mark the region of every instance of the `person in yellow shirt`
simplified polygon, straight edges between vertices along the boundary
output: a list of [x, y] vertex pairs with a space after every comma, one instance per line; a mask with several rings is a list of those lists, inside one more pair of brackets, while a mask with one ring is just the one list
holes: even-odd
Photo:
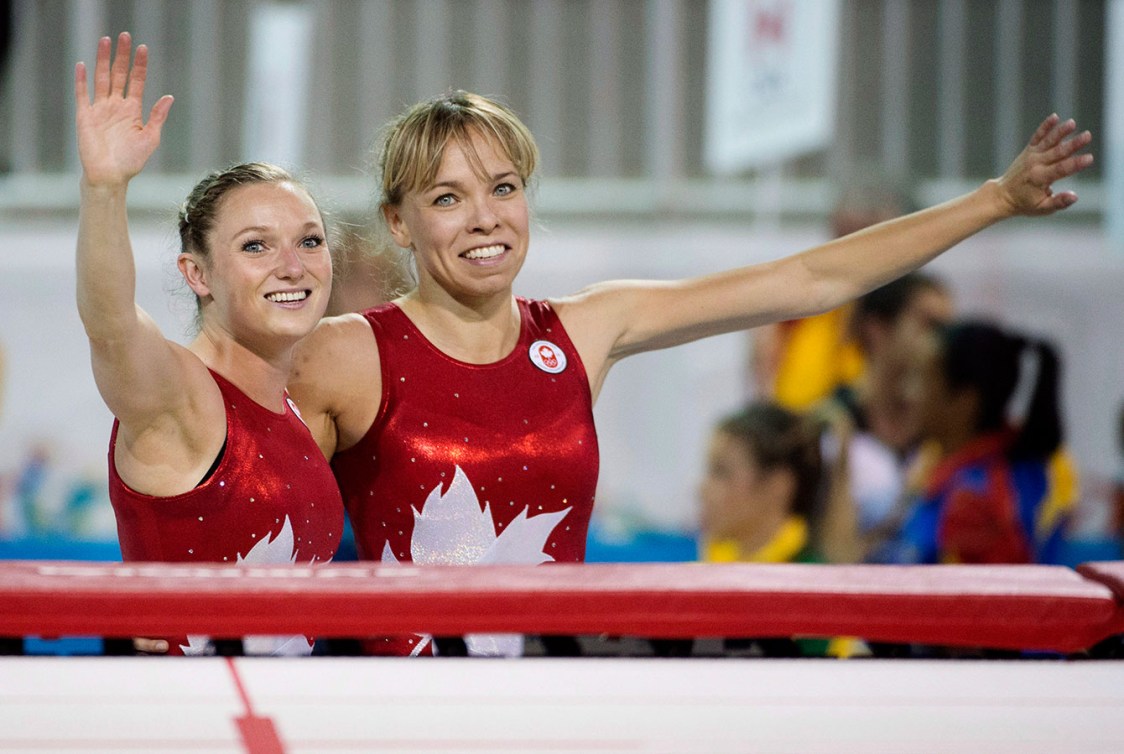
[[[751, 358], [751, 379], [757, 396], [796, 410], [806, 410], [831, 395], [839, 386], [853, 383], [864, 372], [864, 358], [850, 328], [853, 305], [848, 304], [818, 315], [759, 327], [752, 331]], [[913, 205], [904, 191], [883, 178], [865, 176], [849, 181], [838, 201], [831, 217], [832, 236], [839, 238], [912, 211]]]
[[[755, 402], [717, 422], [710, 437], [705, 475], [699, 490], [701, 505], [700, 560], [711, 563], [751, 562], [757, 563], [819, 562], [817, 542], [821, 537], [817, 525], [824, 485], [820, 448], [820, 425], [803, 415], [772, 402]], [[847, 637], [833, 638], [809, 638], [727, 639], [724, 643], [725, 654], [749, 651], [771, 656], [851, 656], [860, 652], [859, 643]]]
[[818, 432], [799, 414], [774, 403], [758, 401], [721, 420], [714, 429], [710, 438], [705, 475], [700, 488], [701, 514], [700, 559], [709, 562], [792, 562], [813, 560], [810, 530], [810, 522], [820, 490], [821, 466]]

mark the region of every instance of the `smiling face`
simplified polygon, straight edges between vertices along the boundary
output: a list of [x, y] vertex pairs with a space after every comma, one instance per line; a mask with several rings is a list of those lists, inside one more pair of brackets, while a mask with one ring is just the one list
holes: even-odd
[[495, 140], [472, 130], [466, 144], [452, 139], [445, 148], [438, 171], [431, 183], [407, 192], [399, 204], [383, 206], [387, 224], [395, 243], [413, 251], [417, 264], [420, 294], [424, 297], [448, 297], [467, 305], [496, 296], [510, 296], [513, 283], [525, 259], [529, 240], [529, 216], [524, 183], [512, 161]]
[[224, 333], [238, 341], [270, 348], [279, 339], [285, 345], [310, 333], [324, 313], [331, 287], [332, 268], [321, 212], [305, 190], [289, 181], [253, 183], [230, 189], [222, 199], [207, 237], [207, 254], [181, 253], [178, 265], [202, 303], [203, 331], [214, 333]]

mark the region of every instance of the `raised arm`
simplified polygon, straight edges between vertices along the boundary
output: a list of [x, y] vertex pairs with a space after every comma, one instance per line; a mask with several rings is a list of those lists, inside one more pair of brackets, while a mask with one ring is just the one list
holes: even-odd
[[99, 41], [92, 93], [88, 92], [86, 65], [77, 63], [74, 84], [78, 149], [83, 169], [77, 247], [77, 306], [90, 342], [93, 371], [100, 394], [119, 421], [127, 453], [123, 460], [118, 443], [117, 466], [128, 482], [147, 492], [167, 494], [160, 482], [146, 490], [146, 467], [179, 469], [186, 477], [214, 451], [212, 433], [192, 433], [194, 423], [212, 420], [217, 406], [221, 434], [222, 399], [202, 363], [188, 350], [165, 339], [151, 318], [135, 305], [135, 269], [127, 225], [126, 194], [128, 183], [143, 167], [159, 144], [161, 130], [173, 101], [169, 95], [158, 99], [145, 124], [141, 108], [148, 63], [147, 49], [141, 45], [130, 68], [131, 39], [126, 32], [118, 37], [116, 54], [111, 57], [111, 41], [107, 36]]
[[556, 303], [564, 322], [577, 344], [595, 387], [612, 362], [629, 354], [671, 346], [703, 337], [830, 310], [923, 265], [957, 243], [1000, 220], [1019, 215], [1047, 215], [1071, 205], [1078, 199], [1072, 191], [1053, 193], [1052, 184], [1092, 165], [1093, 155], [1078, 152], [1092, 140], [1088, 131], [1075, 135], [1076, 123], [1052, 115], [1039, 126], [1027, 145], [1004, 174], [968, 194], [935, 207], [882, 223], [781, 260], [704, 277], [665, 283], [622, 281], [601, 284]]

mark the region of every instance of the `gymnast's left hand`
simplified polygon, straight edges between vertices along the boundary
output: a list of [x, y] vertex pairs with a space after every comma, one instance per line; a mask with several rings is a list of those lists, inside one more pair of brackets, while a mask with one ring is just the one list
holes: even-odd
[[148, 64], [148, 50], [143, 44], [137, 48], [135, 62], [130, 66], [131, 37], [126, 31], [118, 36], [116, 55], [111, 57], [111, 40], [104, 36], [99, 42], [94, 75], [92, 103], [88, 92], [86, 65], [80, 61], [75, 67], [75, 87], [77, 142], [85, 184], [93, 186], [122, 186], [140, 171], [159, 144], [161, 131], [173, 101], [169, 95], [160, 98], [152, 108], [147, 124], [143, 120], [142, 103]]
[[1073, 119], [1063, 121], [1054, 113], [1040, 124], [1027, 145], [1001, 177], [996, 179], [1005, 215], [1043, 216], [1068, 207], [1077, 202], [1077, 195], [1072, 191], [1053, 192], [1052, 183], [1073, 175], [1090, 166], [1094, 159], [1092, 154], [1079, 152], [1093, 140], [1090, 131], [1075, 133], [1077, 126]]

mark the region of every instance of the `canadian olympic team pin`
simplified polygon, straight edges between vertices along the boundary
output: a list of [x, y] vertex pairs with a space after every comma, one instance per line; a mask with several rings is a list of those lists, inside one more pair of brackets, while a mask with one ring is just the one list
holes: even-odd
[[531, 344], [529, 351], [529, 357], [534, 365], [545, 372], [552, 374], [558, 374], [565, 370], [567, 363], [565, 354], [560, 347], [546, 340], [538, 340]]

